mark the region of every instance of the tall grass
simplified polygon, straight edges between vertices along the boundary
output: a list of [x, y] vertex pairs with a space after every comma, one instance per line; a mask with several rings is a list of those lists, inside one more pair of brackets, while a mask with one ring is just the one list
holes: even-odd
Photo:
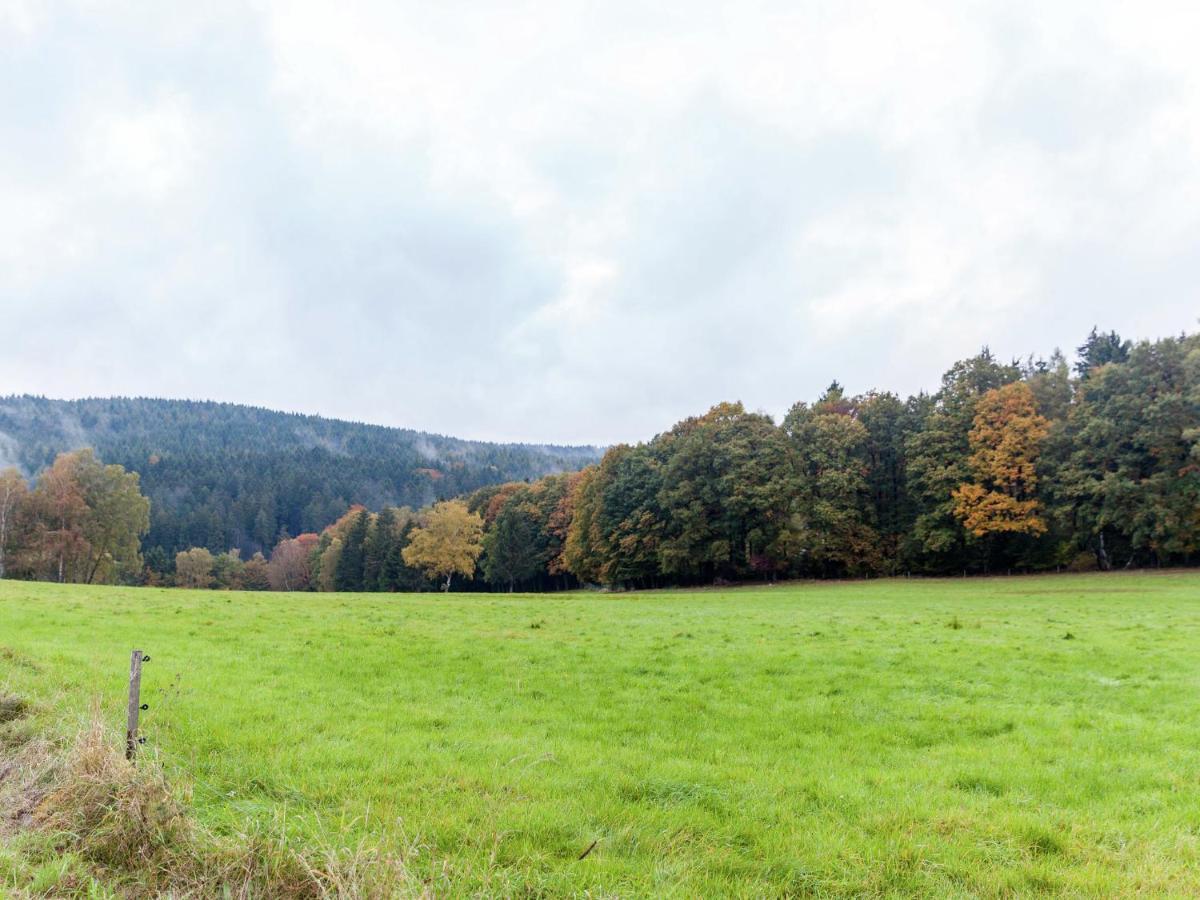
[[401, 856], [366, 846], [342, 847], [311, 845], [296, 847], [261, 831], [221, 837], [197, 824], [155, 760], [146, 758], [135, 764], [125, 760], [121, 740], [105, 723], [98, 709], [93, 709], [90, 721], [65, 745], [14, 727], [24, 715], [29, 705], [16, 697], [0, 697], [0, 712], [8, 711], [0, 754], [0, 818], [8, 824], [1, 832], [8, 858], [0, 857], [0, 885], [14, 896], [136, 896], [256, 898], [384, 898], [427, 895], [428, 887], [410, 875]]

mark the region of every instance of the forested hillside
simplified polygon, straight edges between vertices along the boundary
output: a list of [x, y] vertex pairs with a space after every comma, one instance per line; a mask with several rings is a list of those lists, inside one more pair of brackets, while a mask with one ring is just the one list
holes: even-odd
[[376, 509], [391, 506], [418, 507], [492, 484], [578, 469], [600, 457], [596, 448], [491, 444], [411, 431], [219, 403], [135, 398], [91, 399], [68, 401], [19, 396], [0, 399], [0, 469], [14, 465], [29, 478], [49, 467], [60, 452], [91, 446], [105, 463], [118, 464], [141, 475], [141, 490], [150, 500], [150, 529], [143, 542], [143, 553], [151, 567], [168, 567], [178, 550], [200, 545], [219, 552], [236, 546], [248, 556], [258, 550], [269, 552], [283, 532], [293, 535], [321, 530], [358, 503]]
[[[1005, 362], [985, 350], [946, 371], [938, 392], [907, 397], [876, 391], [851, 396], [836, 381], [814, 402], [797, 402], [780, 422], [730, 401], [639, 444], [607, 449], [491, 445], [227, 405], [122, 399], [61, 402], [24, 397], [0, 400], [0, 508], [0, 577], [164, 583], [201, 587], [359, 591], [558, 588], [587, 584], [636, 587], [790, 577], [857, 577], [906, 573], [953, 574], [1196, 564], [1200, 559], [1200, 334], [1134, 343], [1093, 330], [1070, 365], [1063, 354]], [[95, 448], [99, 461], [88, 453], [56, 454], [83, 445]]]

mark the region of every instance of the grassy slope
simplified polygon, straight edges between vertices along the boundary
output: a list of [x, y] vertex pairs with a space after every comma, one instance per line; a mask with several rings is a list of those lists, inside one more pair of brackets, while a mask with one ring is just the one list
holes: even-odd
[[662, 895], [897, 892], [984, 893], [1047, 891], [1200, 893], [1200, 652], [1200, 574], [1171, 573], [971, 580], [869, 582], [633, 595], [485, 596], [271, 595], [74, 587], [0, 582], [0, 688], [34, 698], [46, 718], [81, 715], [97, 693], [119, 723], [129, 649], [139, 645], [153, 656], [145, 675], [147, 747], [192, 794], [199, 818], [217, 826], [252, 820], [301, 840], [419, 844], [418, 865], [439, 892], [543, 890]]

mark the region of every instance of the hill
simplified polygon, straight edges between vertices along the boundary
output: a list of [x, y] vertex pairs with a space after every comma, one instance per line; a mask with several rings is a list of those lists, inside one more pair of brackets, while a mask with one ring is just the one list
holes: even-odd
[[389, 505], [417, 507], [437, 499], [464, 494], [490, 484], [537, 478], [547, 474], [581, 468], [599, 458], [598, 448], [476, 442], [410, 430], [336, 420], [225, 403], [138, 398], [99, 398], [59, 400], [28, 396], [0, 397], [0, 468], [13, 465], [32, 478], [61, 452], [91, 446], [103, 460], [141, 473], [143, 492], [151, 499], [151, 529], [143, 544], [148, 562], [171, 557], [178, 550], [201, 545], [215, 551], [238, 547], [246, 553], [269, 550], [283, 530], [292, 535], [322, 529], [357, 502], [374, 509]]

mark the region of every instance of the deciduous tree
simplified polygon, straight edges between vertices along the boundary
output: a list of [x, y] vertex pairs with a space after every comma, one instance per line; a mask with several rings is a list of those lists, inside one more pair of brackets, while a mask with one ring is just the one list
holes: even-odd
[[34, 569], [39, 577], [61, 582], [82, 580], [87, 570], [90, 550], [84, 532], [84, 521], [88, 511], [81, 482], [77, 476], [78, 453], [59, 454], [51, 466], [39, 478], [31, 500], [31, 506], [35, 520], [35, 546], [31, 548], [31, 556], [36, 558]]
[[242, 588], [249, 591], [265, 591], [270, 589], [269, 564], [261, 552], [256, 552], [249, 560], [245, 562], [242, 574]]
[[7, 571], [7, 563], [11, 552], [16, 546], [15, 537], [18, 511], [28, 497], [28, 487], [23, 477], [16, 468], [8, 468], [0, 472], [0, 579], [5, 578]]
[[205, 548], [193, 548], [186, 551], [180, 551], [176, 556], [176, 585], [180, 587], [198, 589], [210, 588], [213, 583], [213, 574], [214, 558], [211, 552]]
[[149, 529], [150, 502], [140, 493], [140, 476], [117, 465], [102, 465], [88, 449], [76, 454], [74, 469], [87, 509], [82, 522], [82, 532], [88, 547], [88, 555], [85, 582], [108, 581], [118, 574], [139, 572], [141, 567], [140, 539]]
[[882, 566], [878, 534], [869, 522], [872, 508], [868, 477], [870, 470], [868, 429], [856, 418], [857, 404], [845, 397], [836, 382], [811, 410], [802, 404], [792, 408], [783, 425], [791, 437], [798, 462], [798, 507], [793, 524], [798, 531], [795, 541], [805, 554], [804, 561], [806, 569], [824, 575], [852, 575], [879, 571]]
[[716, 577], [734, 578], [751, 573], [754, 559], [778, 552], [780, 534], [789, 527], [798, 488], [795, 456], [786, 436], [766, 415], [746, 412], [740, 403], [722, 403], [697, 419], [685, 420], [655, 442], [664, 462], [659, 502], [666, 523], [659, 556], [663, 573], [709, 581]]
[[1020, 368], [1014, 364], [1000, 364], [986, 348], [979, 355], [955, 364], [943, 377], [941, 390], [933, 397], [915, 397], [910, 403], [917, 425], [905, 443], [907, 483], [915, 514], [911, 531], [903, 545], [904, 562], [910, 567], [931, 572], [965, 569], [981, 563], [966, 542], [967, 535], [956, 513], [954, 491], [972, 480], [970, 434], [979, 398], [988, 391], [1020, 379]]
[[1095, 552], [1100, 567], [1107, 568], [1115, 555], [1121, 564], [1186, 560], [1200, 548], [1200, 339], [1200, 334], [1137, 344], [1124, 362], [1094, 368], [1081, 386], [1080, 395], [1070, 414], [1065, 439], [1070, 449], [1068, 459], [1053, 476], [1056, 493], [1062, 498], [1062, 509], [1079, 544]]
[[453, 575], [458, 574], [469, 578], [474, 574], [476, 563], [482, 551], [483, 520], [478, 514], [472, 513], [464, 502], [453, 500], [436, 504], [424, 515], [421, 525], [413, 530], [409, 544], [404, 549], [402, 555], [405, 563], [421, 570], [433, 579], [445, 579], [443, 590], [449, 591]]
[[312, 533], [304, 533], [295, 538], [286, 538], [278, 543], [272, 553], [268, 568], [271, 590], [284, 591], [308, 591], [312, 585], [311, 559], [313, 552], [319, 541], [319, 535]]
[[1016, 382], [988, 391], [979, 399], [969, 440], [972, 453], [968, 462], [974, 479], [959, 486], [953, 493], [955, 513], [969, 532], [979, 539], [995, 534], [1041, 535], [1047, 530], [1037, 494], [1037, 465], [1041, 445], [1048, 432], [1048, 420], [1037, 412], [1032, 390], [1026, 382]]
[[235, 548], [213, 557], [212, 576], [213, 586], [219, 589], [232, 590], [244, 590], [244, 577], [246, 564], [241, 558], [240, 550]]

